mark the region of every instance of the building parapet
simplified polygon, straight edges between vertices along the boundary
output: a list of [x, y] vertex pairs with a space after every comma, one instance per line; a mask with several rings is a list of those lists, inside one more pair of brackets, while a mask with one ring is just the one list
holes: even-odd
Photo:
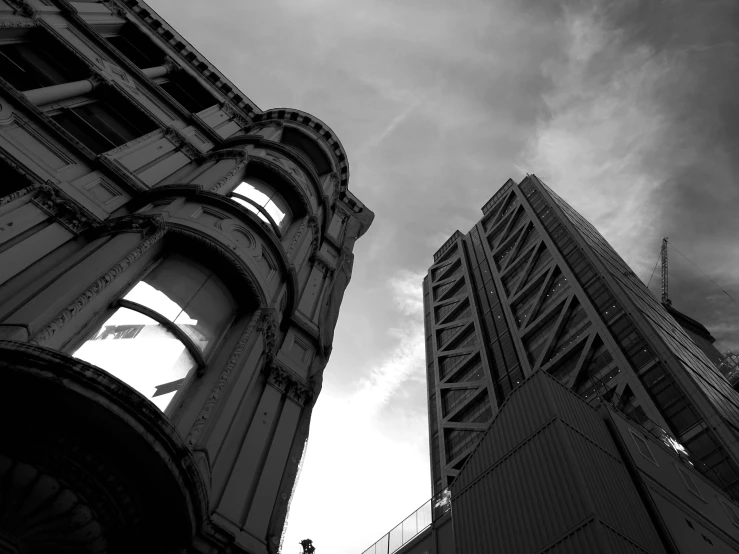
[[443, 254], [448, 251], [451, 246], [459, 237], [463, 236], [459, 230], [456, 230], [446, 242], [438, 249], [434, 255], [434, 262], [438, 261]]
[[483, 215], [484, 214], [488, 213], [490, 210], [498, 201], [502, 199], [505, 195], [512, 187], [516, 185], [516, 182], [509, 178], [508, 180], [492, 197], [482, 208]]

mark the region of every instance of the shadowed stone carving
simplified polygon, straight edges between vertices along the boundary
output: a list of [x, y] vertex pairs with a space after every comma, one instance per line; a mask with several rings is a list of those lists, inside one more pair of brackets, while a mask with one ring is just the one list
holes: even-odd
[[207, 424], [210, 417], [216, 408], [225, 389], [229, 383], [236, 367], [243, 355], [246, 347], [250, 340], [257, 325], [261, 321], [262, 315], [262, 311], [258, 308], [252, 316], [245, 330], [239, 339], [216, 383], [196, 419], [185, 440], [186, 444], [190, 446], [195, 445]]

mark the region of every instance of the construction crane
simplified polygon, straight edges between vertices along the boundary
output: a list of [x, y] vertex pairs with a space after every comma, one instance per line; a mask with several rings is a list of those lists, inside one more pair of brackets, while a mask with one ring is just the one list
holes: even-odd
[[664, 237], [662, 241], [661, 254], [660, 253], [661, 259], [661, 302], [665, 307], [669, 307], [672, 303], [668, 296], [668, 255], [667, 251], [668, 237]]

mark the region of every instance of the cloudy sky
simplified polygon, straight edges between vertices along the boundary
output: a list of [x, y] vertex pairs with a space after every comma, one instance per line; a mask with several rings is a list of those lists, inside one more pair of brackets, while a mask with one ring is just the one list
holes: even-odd
[[[313, 538], [318, 554], [359, 554], [430, 497], [420, 282], [436, 250], [456, 228], [465, 233], [480, 218], [480, 208], [509, 177], [519, 181], [527, 172], [536, 174], [594, 224], [646, 283], [654, 266], [663, 235], [721, 287], [714, 285], [673, 249], [671, 253], [671, 296], [676, 307], [703, 322], [724, 347], [739, 348], [739, 306], [720, 290], [739, 300], [739, 127], [739, 4], [734, 0], [525, 1], [521, 0], [233, 0], [149, 0], [150, 4], [261, 108], [293, 107], [314, 114], [333, 128], [347, 149], [351, 170], [350, 189], [376, 213], [375, 225], [357, 244], [354, 274], [344, 301], [322, 394], [315, 409], [307, 455], [292, 504], [283, 553], [297, 554], [299, 539]], [[659, 292], [659, 266], [650, 288]]]

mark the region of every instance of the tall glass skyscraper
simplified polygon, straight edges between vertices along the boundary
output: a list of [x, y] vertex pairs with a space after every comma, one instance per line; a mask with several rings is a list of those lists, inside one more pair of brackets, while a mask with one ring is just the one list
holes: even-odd
[[528, 176], [519, 185], [510, 179], [482, 209], [483, 217], [465, 236], [457, 230], [438, 251], [423, 283], [425, 318], [431, 458], [433, 490], [436, 495], [451, 483], [512, 389], [534, 371], [545, 371], [592, 404], [608, 402], [645, 426], [666, 431], [665, 440], [687, 450], [703, 463], [697, 468], [730, 493], [739, 493], [739, 397], [705, 354], [593, 226], [535, 176]]

